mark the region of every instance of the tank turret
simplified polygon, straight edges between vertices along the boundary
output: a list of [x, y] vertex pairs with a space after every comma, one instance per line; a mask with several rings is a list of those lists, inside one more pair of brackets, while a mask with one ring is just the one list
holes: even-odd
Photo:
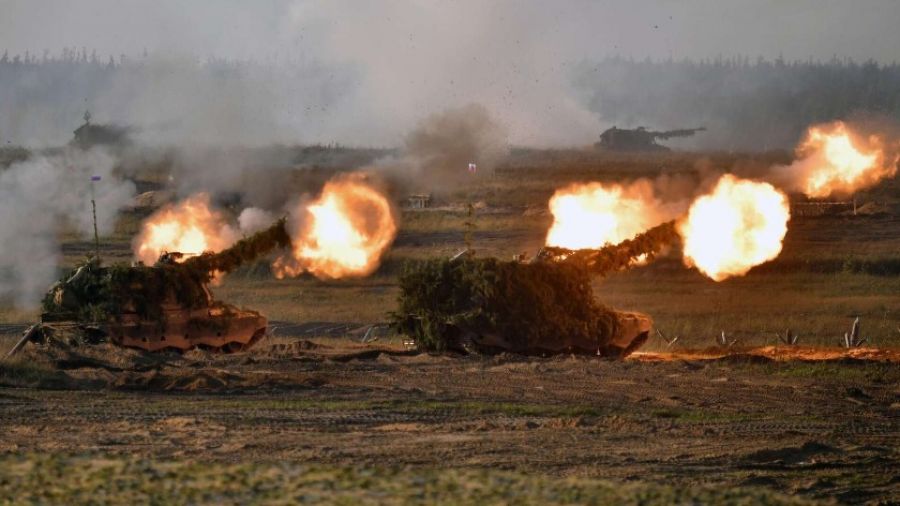
[[198, 347], [227, 351], [246, 349], [266, 334], [267, 319], [256, 311], [239, 309], [234, 306], [214, 299], [207, 285], [216, 276], [230, 272], [273, 251], [291, 245], [283, 218], [267, 229], [239, 241], [229, 248], [217, 253], [206, 253], [185, 259], [178, 252], [164, 253], [153, 266], [119, 264], [104, 266], [94, 257], [73, 270], [49, 290], [43, 301], [42, 324], [50, 330], [61, 327], [89, 329], [95, 338], [99, 336], [120, 345], [154, 351], [164, 349], [185, 350]]

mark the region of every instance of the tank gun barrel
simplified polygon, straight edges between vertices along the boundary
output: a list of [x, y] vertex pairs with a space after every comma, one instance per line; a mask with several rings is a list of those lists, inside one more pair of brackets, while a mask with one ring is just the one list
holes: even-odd
[[591, 249], [573, 250], [556, 247], [543, 247], [536, 257], [535, 261], [561, 261], [579, 263], [586, 267], [592, 274], [601, 276], [611, 272], [624, 269], [628, 267], [641, 257], [651, 258], [662, 251], [667, 246], [678, 240], [678, 236], [675, 226], [675, 221], [669, 221], [654, 227], [633, 238], [614, 245], [605, 246], [599, 249]]
[[701, 131], [705, 131], [707, 129], [704, 127], [697, 128], [685, 129], [680, 129], [656, 132], [650, 132], [652, 136], [656, 139], [667, 139], [675, 137], [687, 137], [692, 136], [696, 133]]
[[268, 228], [243, 239], [223, 251], [216, 253], [208, 252], [185, 260], [182, 264], [190, 269], [210, 273], [216, 272], [227, 273], [236, 269], [243, 264], [251, 262], [277, 249], [290, 247], [291, 240], [286, 228], [286, 218], [281, 218]]

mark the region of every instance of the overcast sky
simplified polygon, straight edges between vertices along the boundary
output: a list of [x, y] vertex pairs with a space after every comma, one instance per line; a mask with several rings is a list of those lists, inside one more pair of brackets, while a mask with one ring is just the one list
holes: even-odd
[[[322, 38], [345, 22], [358, 27], [361, 20], [389, 29], [360, 34], [358, 43], [379, 46], [386, 50], [413, 46], [426, 53], [432, 43], [443, 43], [448, 32], [459, 31], [461, 37], [469, 31], [465, 24], [475, 25], [501, 39], [506, 35], [542, 38], [552, 36], [566, 59], [618, 54], [637, 57], [712, 57], [719, 54], [775, 57], [782, 54], [789, 59], [844, 57], [893, 62], [900, 51], [900, 2], [893, 0], [818, 0], [600, 1], [432, 2], [370, 1], [323, 2], [299, 0], [0, 0], [0, 46], [13, 52], [57, 50], [64, 46], [84, 46], [102, 53], [137, 55], [145, 48], [150, 51], [241, 58], [261, 55], [287, 57], [314, 54], [321, 49]], [[460, 40], [461, 48], [474, 54], [491, 51], [491, 47], [470, 47]]]

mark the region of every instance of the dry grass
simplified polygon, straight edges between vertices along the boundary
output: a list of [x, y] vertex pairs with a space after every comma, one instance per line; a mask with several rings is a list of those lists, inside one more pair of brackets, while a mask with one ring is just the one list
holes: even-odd
[[[781, 275], [750, 275], [717, 283], [690, 271], [661, 273], [653, 269], [638, 270], [622, 273], [601, 282], [596, 290], [601, 299], [615, 307], [642, 311], [653, 316], [657, 327], [670, 338], [680, 336], [678, 346], [699, 347], [712, 346], [721, 332], [745, 345], [775, 344], [778, 340], [775, 333], [784, 333], [788, 328], [800, 335], [800, 344], [838, 346], [842, 333], [848, 330], [855, 316], [860, 316], [863, 335], [869, 337], [869, 343], [878, 346], [900, 347], [900, 303], [897, 299], [898, 279], [855, 274], [820, 274], [800, 273]], [[653, 339], [646, 349], [666, 349], [661, 339]]]
[[213, 289], [217, 297], [243, 307], [261, 310], [271, 319], [297, 322], [316, 321], [355, 322], [379, 322], [385, 320], [385, 313], [393, 307], [398, 291], [392, 280], [375, 278], [329, 282], [320, 281], [310, 277], [279, 281], [272, 279], [257, 280], [245, 279], [229, 279], [221, 286]]
[[0, 458], [0, 467], [5, 477], [0, 484], [0, 494], [24, 503], [111, 504], [149, 503], [154, 504], [286, 504], [300, 502], [307, 504], [618, 504], [660, 505], [677, 503], [762, 504], [810, 504], [804, 500], [757, 488], [723, 489], [710, 487], [678, 487], [642, 482], [623, 483], [585, 478], [568, 478], [485, 469], [450, 470], [427, 468], [396, 469], [379, 466], [356, 467], [314, 466], [288, 462], [229, 464], [183, 460], [155, 461], [125, 457], [73, 456], [46, 454]]
[[39, 316], [39, 312], [37, 308], [27, 308], [17, 307], [11, 299], [0, 299], [0, 323], [21, 323], [35, 321]]

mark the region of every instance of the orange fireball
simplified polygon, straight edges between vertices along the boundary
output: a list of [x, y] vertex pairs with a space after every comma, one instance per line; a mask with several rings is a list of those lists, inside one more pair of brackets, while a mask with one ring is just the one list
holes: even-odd
[[393, 241], [397, 231], [393, 209], [387, 198], [364, 180], [363, 175], [353, 175], [327, 182], [320, 196], [311, 203], [299, 205], [290, 212], [289, 227], [293, 245], [291, 254], [280, 257], [273, 266], [276, 277], [295, 276], [307, 271], [323, 279], [370, 275], [378, 266], [382, 255]]
[[239, 239], [239, 233], [229, 224], [226, 216], [211, 206], [209, 194], [199, 193], [173, 205], [167, 205], [156, 212], [143, 222], [139, 233], [132, 243], [135, 258], [147, 264], [153, 264], [164, 252], [178, 252], [190, 255], [195, 255], [208, 251], [217, 252], [230, 246]]
[[631, 238], [665, 220], [654, 197], [651, 183], [645, 180], [641, 180], [628, 185], [596, 183], [574, 184], [556, 191], [548, 204], [554, 220], [546, 238], [546, 245], [573, 249], [596, 249], [608, 244], [615, 244]]
[[801, 158], [786, 170], [796, 181], [794, 186], [808, 196], [821, 198], [836, 194], [850, 194], [858, 190], [875, 185], [882, 179], [894, 176], [897, 171], [896, 160], [887, 160], [881, 139], [876, 136], [865, 137], [854, 133], [843, 121], [830, 124], [818, 125], [810, 128], [804, 141], [798, 149]]
[[767, 183], [739, 179], [729, 173], [720, 178], [711, 192], [696, 199], [691, 206], [685, 219], [679, 225], [679, 232], [683, 239], [684, 262], [687, 266], [696, 268], [715, 281], [720, 281], [732, 276], [741, 276], [753, 267], [777, 257], [781, 251], [790, 215], [788, 200], [785, 194]]

